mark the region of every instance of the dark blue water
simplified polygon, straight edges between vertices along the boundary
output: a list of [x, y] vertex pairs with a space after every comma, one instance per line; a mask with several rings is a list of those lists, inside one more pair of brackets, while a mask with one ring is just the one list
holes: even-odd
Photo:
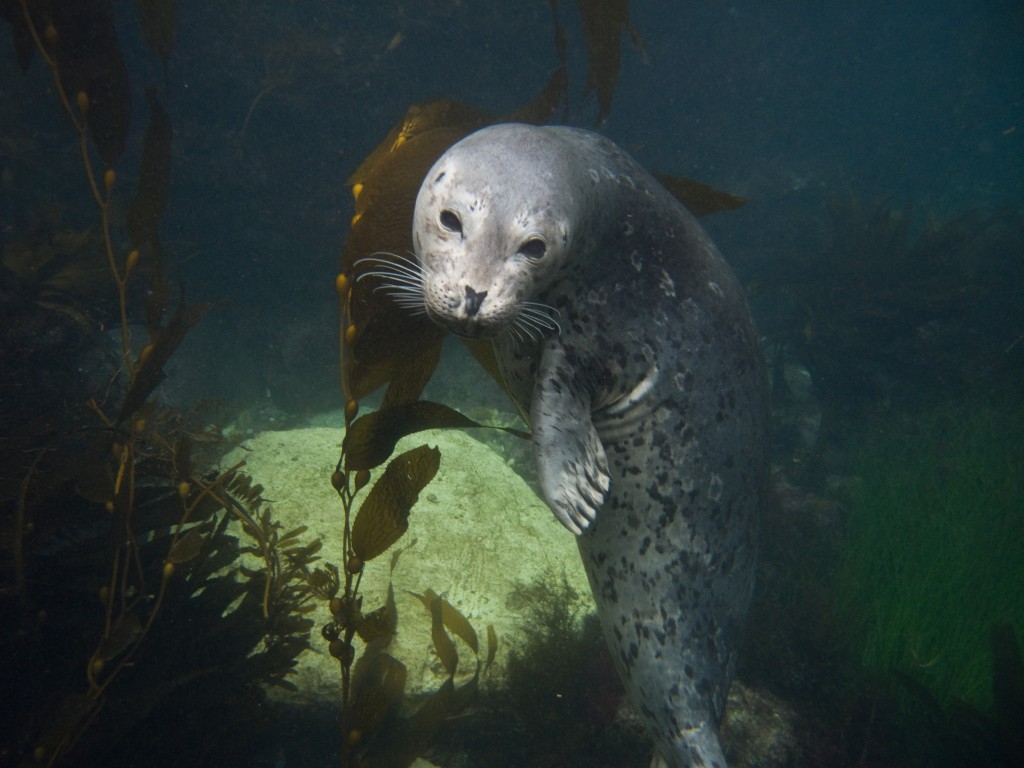
[[[595, 99], [584, 92], [587, 66], [577, 4], [562, 0], [557, 11], [568, 37], [567, 123], [601, 130], [655, 172], [691, 177], [748, 199], [745, 207], [703, 219], [747, 288], [773, 373], [780, 507], [765, 548], [767, 564], [755, 627], [786, 610], [776, 627], [790, 653], [753, 642], [741, 678], [779, 696], [807, 715], [817, 699], [828, 714], [808, 721], [816, 737], [798, 765], [853, 765], [860, 748], [878, 765], [927, 764], [943, 749], [919, 717], [913, 728], [936, 749], [926, 757], [898, 727], [909, 705], [898, 696], [873, 698], [851, 682], [844, 646], [823, 625], [813, 638], [798, 630], [836, 601], [808, 586], [834, 577], [851, 511], [864, 424], [899, 424], [931, 451], [943, 483], [959, 463], [943, 428], [985, 403], [1008, 414], [1005, 422], [1019, 428], [1024, 359], [1024, 10], [1020, 2], [633, 2], [630, 16], [643, 50], [623, 35], [621, 70], [610, 115], [598, 126]], [[148, 49], [132, 4], [117, 5], [117, 25], [135, 100], [132, 132], [118, 173], [126, 186], [134, 183], [146, 118], [143, 87], [154, 84], [174, 126], [172, 185], [161, 232], [171, 274], [192, 300], [217, 302], [171, 362], [164, 397], [180, 406], [215, 397], [236, 413], [269, 407], [286, 422], [339, 408], [335, 277], [354, 205], [347, 178], [412, 104], [445, 97], [500, 115], [534, 98], [559, 64], [548, 2], [227, 2], [180, 4], [173, 52], [165, 67]], [[91, 227], [96, 219], [72, 133], [38, 55], [22, 74], [7, 36], [0, 35], [0, 232], [5, 258], [45, 220], [53, 231]], [[337, 761], [335, 748], [309, 749], [316, 739], [331, 739], [332, 715], [322, 724], [300, 715], [261, 745], [262, 765], [310, 765]], [[971, 481], [1003, 495], [1009, 530], [1019, 532], [1020, 488], [981, 476]], [[433, 392], [466, 392], [467, 357], [456, 354]], [[1024, 630], [1024, 609], [1012, 594], [978, 624], [1006, 620]], [[970, 765], [971, 735], [944, 753], [952, 765]], [[992, 697], [983, 691], [970, 701], [992, 720]], [[0, 752], [0, 765], [15, 764], [13, 747]], [[39, 365], [30, 354], [3, 365]], [[802, 555], [802, 565], [787, 577], [784, 565]], [[924, 710], [936, 702], [912, 688]], [[976, 754], [1000, 755], [993, 741]]]

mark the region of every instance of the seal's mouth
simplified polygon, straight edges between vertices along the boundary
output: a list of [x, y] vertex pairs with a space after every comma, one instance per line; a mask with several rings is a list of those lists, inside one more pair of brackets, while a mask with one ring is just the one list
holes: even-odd
[[453, 334], [463, 338], [473, 339], [490, 338], [498, 336], [504, 329], [504, 325], [487, 322], [486, 318], [482, 318], [478, 316], [467, 316], [460, 310], [458, 315], [447, 313], [437, 313], [428, 306], [427, 315], [436, 325]]
[[465, 339], [496, 339], [500, 337], [508, 337], [514, 345], [538, 343], [546, 338], [560, 333], [561, 329], [557, 319], [559, 311], [549, 305], [533, 302], [521, 302], [512, 313], [497, 315], [493, 312], [485, 316], [478, 314], [468, 317], [461, 307], [453, 312], [438, 312], [427, 305], [426, 312], [431, 321], [446, 331]]
[[505, 305], [494, 293], [491, 286], [477, 288], [467, 282], [462, 282], [458, 290], [453, 286], [443, 293], [437, 294], [427, 293], [425, 303], [428, 315], [433, 322], [448, 331], [461, 337], [474, 339], [495, 337], [504, 331], [508, 315]]
[[449, 329], [453, 334], [462, 338], [473, 339], [493, 338], [498, 334], [491, 332], [487, 329], [479, 327], [464, 328], [453, 328]]

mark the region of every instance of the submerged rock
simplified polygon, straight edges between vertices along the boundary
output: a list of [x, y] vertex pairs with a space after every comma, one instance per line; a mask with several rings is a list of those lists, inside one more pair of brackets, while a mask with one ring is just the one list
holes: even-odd
[[[498, 453], [467, 434], [455, 431], [426, 431], [401, 440], [394, 455], [423, 444], [440, 448], [441, 468], [412, 509], [407, 533], [388, 551], [366, 564], [360, 589], [365, 613], [385, 604], [389, 580], [393, 583], [398, 614], [398, 633], [389, 650], [408, 670], [408, 694], [426, 693], [437, 689], [447, 676], [431, 642], [431, 615], [414, 595], [433, 588], [469, 619], [481, 641], [481, 662], [486, 655], [486, 626], [493, 625], [498, 637], [498, 657], [488, 677], [500, 675], [505, 652], [518, 633], [523, 615], [507, 605], [517, 583], [531, 583], [549, 573], [563, 573], [592, 610], [590, 591], [573, 536], [556, 521], [546, 505]], [[223, 458], [225, 468], [244, 459], [246, 472], [265, 488], [263, 495], [284, 532], [304, 524], [309, 527], [302, 540], [323, 539], [322, 559], [341, 567], [344, 561], [342, 550], [343, 507], [329, 480], [340, 453], [343, 429], [307, 428], [259, 433]], [[338, 702], [340, 698], [340, 672], [318, 630], [331, 619], [326, 602], [318, 601], [310, 645], [290, 679], [298, 688], [298, 700]], [[475, 671], [474, 652], [455, 637], [460, 660], [457, 682]], [[404, 549], [389, 577], [392, 551]], [[365, 488], [356, 498], [356, 509], [369, 490]], [[263, 562], [254, 558], [249, 567], [260, 568]], [[373, 473], [375, 479], [383, 473], [382, 467]]]

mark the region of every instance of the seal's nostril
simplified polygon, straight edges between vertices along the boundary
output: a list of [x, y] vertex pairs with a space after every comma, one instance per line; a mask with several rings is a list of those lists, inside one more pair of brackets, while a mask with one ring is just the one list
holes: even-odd
[[471, 317], [477, 314], [483, 301], [487, 295], [487, 291], [477, 292], [467, 285], [465, 288], [465, 307], [467, 315]]

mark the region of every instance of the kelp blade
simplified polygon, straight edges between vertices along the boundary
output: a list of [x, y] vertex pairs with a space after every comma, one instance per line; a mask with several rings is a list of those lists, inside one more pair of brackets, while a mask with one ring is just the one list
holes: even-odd
[[[349, 428], [342, 443], [346, 470], [350, 472], [373, 469], [388, 459], [398, 441], [403, 437], [426, 429], [479, 428], [485, 426], [444, 405], [427, 401], [419, 401], [383, 409], [361, 416]], [[498, 428], [521, 437], [526, 437], [521, 431], [505, 428]]]
[[435, 650], [445, 669], [450, 677], [454, 676], [458, 665], [458, 654], [453, 642], [444, 630], [443, 611], [443, 600], [437, 596], [431, 603], [432, 629], [432, 638]]
[[408, 528], [408, 518], [412, 507], [418, 499], [418, 494], [435, 475], [441, 462], [439, 449], [423, 445], [404, 453], [392, 460], [363, 503], [352, 526], [351, 537], [354, 554], [364, 562], [373, 559], [385, 551], [401, 537]]
[[746, 199], [729, 193], [718, 190], [708, 185], [683, 177], [679, 177], [662, 174], [654, 174], [658, 181], [694, 215], [698, 217], [717, 212], [736, 209], [747, 203]]
[[479, 641], [475, 631], [466, 617], [446, 600], [431, 589], [427, 589], [424, 594], [411, 593], [421, 601], [428, 611], [433, 611], [433, 606], [439, 602], [441, 606], [441, 614], [442, 620], [447, 629], [464, 641], [475, 653], [479, 654]]

